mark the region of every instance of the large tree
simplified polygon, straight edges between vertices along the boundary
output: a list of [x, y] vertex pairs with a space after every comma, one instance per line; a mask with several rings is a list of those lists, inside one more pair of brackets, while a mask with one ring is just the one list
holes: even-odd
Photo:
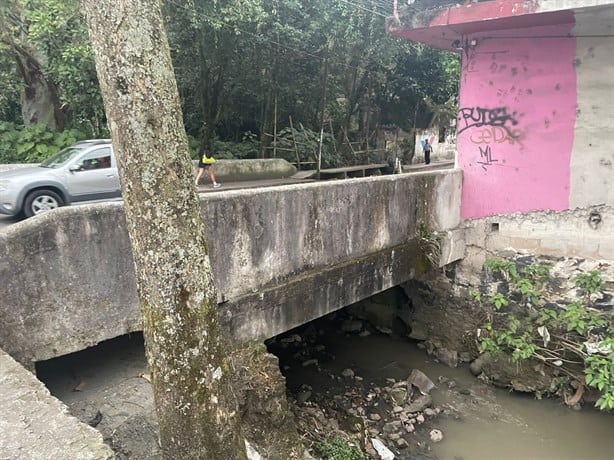
[[162, 447], [167, 458], [245, 459], [246, 455], [235, 399], [230, 387], [231, 369], [217, 320], [216, 297], [198, 201], [168, 45], [159, 3], [148, 0], [81, 0], [85, 9], [107, 116], [119, 165], [127, 224], [133, 250], [146, 346], [159, 422]]
[[63, 130], [64, 126], [64, 115], [61, 109], [58, 89], [54, 81], [46, 75], [43, 68], [47, 57], [42, 51], [33, 46], [28, 37], [29, 22], [22, 4], [16, 0], [3, 0], [0, 10], [0, 52], [8, 53], [14, 60], [16, 69], [22, 83], [21, 94], [21, 104], [23, 123], [27, 126], [41, 124], [53, 129]]

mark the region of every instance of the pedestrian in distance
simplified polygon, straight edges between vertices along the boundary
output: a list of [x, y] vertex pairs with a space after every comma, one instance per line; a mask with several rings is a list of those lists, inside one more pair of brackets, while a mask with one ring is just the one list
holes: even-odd
[[216, 181], [214, 169], [213, 165], [216, 161], [212, 154], [210, 154], [204, 146], [199, 152], [199, 156], [198, 171], [195, 181], [196, 185], [198, 186], [200, 180], [205, 174], [206, 171], [209, 175], [213, 188], [218, 188], [222, 185]]
[[430, 156], [432, 151], [432, 147], [428, 139], [424, 139], [422, 142], [423, 149], [425, 161], [425, 164], [430, 164]]

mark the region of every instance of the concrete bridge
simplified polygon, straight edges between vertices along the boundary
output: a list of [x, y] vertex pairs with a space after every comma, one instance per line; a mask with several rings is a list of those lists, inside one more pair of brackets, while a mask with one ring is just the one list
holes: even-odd
[[[217, 285], [221, 319], [239, 342], [263, 340], [408, 280], [425, 267], [418, 247], [417, 234], [421, 224], [434, 231], [451, 229], [459, 225], [460, 193], [462, 177], [460, 170], [439, 171], [363, 178], [210, 193], [201, 197], [202, 214], [205, 221], [212, 266]], [[121, 203], [106, 203], [59, 210], [12, 226], [0, 233], [0, 347], [28, 368], [33, 363], [80, 350], [108, 339], [142, 329], [130, 247]]]

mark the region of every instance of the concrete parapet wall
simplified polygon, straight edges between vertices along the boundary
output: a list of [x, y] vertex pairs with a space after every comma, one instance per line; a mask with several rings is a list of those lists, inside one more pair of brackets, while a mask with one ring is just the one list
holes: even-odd
[[25, 369], [2, 350], [0, 350], [0, 421], [0, 459], [20, 459], [39, 460], [62, 459], [97, 460], [114, 459], [115, 455], [109, 446], [103, 443], [102, 434], [70, 415], [66, 406], [50, 394], [46, 387], [31, 373]]
[[[217, 160], [214, 165], [214, 169], [216, 177], [219, 181], [246, 181], [270, 179], [286, 178], [294, 175], [297, 171], [296, 167], [283, 159], [244, 159], [242, 160]], [[198, 161], [193, 162], [195, 172], [198, 167]]]
[[[406, 174], [245, 190], [214, 192], [202, 196], [201, 205], [220, 302], [227, 303], [223, 318], [240, 340], [260, 339], [295, 326], [297, 320], [304, 322], [344, 306], [339, 300], [356, 301], [404, 281], [389, 272], [394, 268], [409, 277], [414, 260], [396, 258], [411, 244], [421, 223], [434, 230], [447, 230], [460, 224], [459, 207], [462, 172], [449, 170], [428, 173]], [[0, 233], [0, 331], [0, 346], [25, 365], [72, 352], [141, 328], [141, 321], [135, 285], [131, 252], [121, 202], [63, 208], [16, 224]], [[283, 291], [300, 280], [317, 279], [317, 273], [325, 271], [337, 276], [325, 296], [318, 295], [321, 282], [305, 282], [295, 299], [303, 299], [303, 303], [285, 302]], [[244, 312], [246, 308], [263, 310], [254, 316]], [[244, 317], [249, 326], [237, 322], [237, 317]], [[306, 311], [293, 316], [294, 308]], [[238, 299], [250, 300], [242, 306]]]

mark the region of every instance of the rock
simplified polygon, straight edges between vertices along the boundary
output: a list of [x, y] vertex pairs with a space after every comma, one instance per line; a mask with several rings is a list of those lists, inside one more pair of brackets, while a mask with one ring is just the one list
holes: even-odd
[[404, 411], [403, 407], [399, 406], [394, 406], [393, 409], [393, 413], [397, 414], [402, 412]]
[[341, 374], [343, 377], [350, 378], [354, 377], [354, 371], [351, 369], [347, 368], [343, 370]]
[[452, 389], [456, 387], [457, 385], [455, 381], [453, 380], [451, 380], [447, 382], [447, 387], [450, 389]]
[[402, 426], [402, 422], [395, 420], [396, 421], [389, 422], [384, 425], [382, 429], [383, 432], [387, 434], [393, 433], [399, 431], [399, 430]]
[[426, 408], [424, 411], [424, 415], [431, 417], [437, 415], [438, 411], [430, 408]]
[[420, 424], [424, 422], [425, 420], [424, 416], [423, 414], [419, 414], [416, 418], [416, 422]]
[[417, 369], [413, 369], [409, 376], [407, 380], [408, 384], [414, 385], [424, 395], [429, 393], [435, 386], [433, 382], [421, 371]]
[[375, 413], [372, 413], [368, 416], [370, 420], [375, 421], [379, 421], [381, 420], [381, 416], [379, 414]]
[[431, 441], [435, 442], [439, 442], [443, 440], [443, 434], [440, 430], [436, 429], [432, 429], [429, 433]]
[[350, 333], [355, 332], [360, 332], [363, 328], [363, 322], [359, 320], [353, 319], [349, 319], [344, 321], [341, 325], [341, 330], [344, 332]]
[[309, 391], [303, 391], [298, 394], [296, 398], [297, 403], [300, 405], [304, 404], [310, 398], [312, 394], [312, 392], [308, 390]]
[[413, 401], [407, 406], [405, 408], [406, 411], [410, 413], [414, 413], [423, 411], [426, 407], [429, 407], [432, 403], [432, 399], [430, 395], [421, 395]]
[[308, 359], [302, 362], [302, 366], [305, 367], [309, 366], [310, 365], [316, 365], [318, 364], [318, 360], [314, 358], [310, 358], [312, 359]]
[[454, 350], [449, 350], [446, 348], [438, 348], [434, 350], [434, 356], [438, 359], [443, 363], [449, 366], [454, 368], [458, 366], [459, 360], [458, 352]]
[[401, 388], [395, 388], [391, 390], [390, 394], [391, 398], [394, 403], [394, 404], [401, 405], [405, 403], [407, 399], [408, 394], [407, 393], [407, 389], [405, 388], [399, 387]]
[[404, 425], [404, 427], [406, 432], [410, 433], [414, 432], [415, 428], [413, 423], [408, 423]]
[[365, 331], [361, 331], [359, 334], [360, 337], [366, 337], [371, 335], [371, 332], [367, 330], [363, 330]]
[[397, 448], [402, 449], [409, 447], [409, 446], [406, 440], [402, 438], [401, 438], [397, 440], [396, 443]]
[[482, 355], [476, 359], [470, 364], [469, 368], [471, 372], [474, 376], [477, 376], [481, 374], [484, 365], [485, 359]]

